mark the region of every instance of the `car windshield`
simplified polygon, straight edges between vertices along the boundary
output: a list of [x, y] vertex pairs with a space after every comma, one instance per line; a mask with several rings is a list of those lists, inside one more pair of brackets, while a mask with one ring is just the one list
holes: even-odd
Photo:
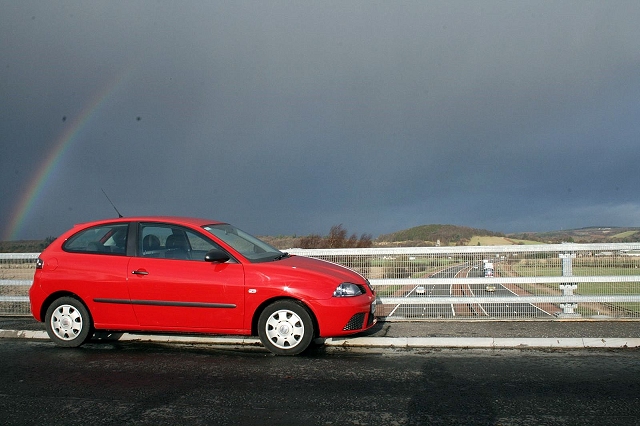
[[209, 225], [202, 227], [207, 231], [230, 246], [252, 262], [262, 262], [278, 260], [288, 256], [286, 253], [282, 252], [257, 238], [229, 224], [217, 224], [215, 225]]

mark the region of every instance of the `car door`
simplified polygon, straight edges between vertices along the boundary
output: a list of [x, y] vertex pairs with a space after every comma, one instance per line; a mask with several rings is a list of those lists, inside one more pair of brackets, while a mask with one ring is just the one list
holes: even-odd
[[129, 223], [114, 223], [90, 227], [70, 237], [63, 245], [63, 251], [58, 257], [55, 276], [59, 276], [63, 288], [76, 294], [86, 303], [90, 311], [95, 326], [102, 328], [106, 327], [117, 328], [129, 328], [136, 325], [136, 318], [129, 302], [128, 284], [126, 279], [129, 259], [126, 255], [126, 245], [129, 227]]
[[232, 260], [224, 263], [205, 262], [204, 256], [211, 248], [220, 248], [214, 242], [196, 231], [174, 225], [154, 223], [140, 223], [138, 235], [139, 246], [138, 255], [130, 259], [128, 285], [132, 304], [139, 323], [147, 329], [177, 329], [198, 331], [211, 330], [241, 330], [244, 325], [244, 273], [242, 264]]

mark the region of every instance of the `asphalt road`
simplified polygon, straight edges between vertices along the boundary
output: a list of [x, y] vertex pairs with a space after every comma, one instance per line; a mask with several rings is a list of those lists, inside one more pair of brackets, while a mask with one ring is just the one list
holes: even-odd
[[[527, 303], [516, 303], [464, 304], [453, 305], [449, 304], [434, 304], [427, 306], [419, 304], [404, 303], [388, 309], [388, 318], [399, 317], [418, 319], [450, 318], [470, 316], [476, 316], [488, 318], [518, 318], [555, 319], [554, 314], [559, 312], [557, 306], [551, 305], [542, 307]], [[427, 285], [413, 286], [405, 297], [419, 296], [423, 295], [431, 297], [446, 296], [513, 296], [514, 292], [504, 285], [495, 283], [493, 292], [487, 291], [486, 284], [444, 285]], [[472, 277], [476, 278], [484, 276], [482, 265], [476, 265], [476, 269], [469, 265], [455, 265], [428, 276], [432, 278], [451, 278]], [[555, 310], [548, 312], [543, 309], [551, 306]], [[417, 293], [418, 286], [422, 288], [423, 293]], [[487, 283], [491, 283], [489, 278]]]
[[116, 342], [90, 343], [76, 349], [57, 348], [51, 342], [29, 339], [3, 339], [0, 343], [0, 423], [4, 425], [46, 424], [154, 424], [179, 424], [342, 425], [346, 424], [395, 425], [416, 424], [453, 425], [640, 425], [640, 351], [632, 349], [586, 350], [490, 350], [468, 349], [370, 350], [320, 348], [300, 357], [276, 357], [261, 348], [226, 348], [198, 345]]

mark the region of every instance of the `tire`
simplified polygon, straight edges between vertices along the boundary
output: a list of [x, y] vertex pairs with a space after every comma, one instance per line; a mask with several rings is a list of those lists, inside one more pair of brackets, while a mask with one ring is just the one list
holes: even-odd
[[314, 328], [312, 319], [308, 310], [300, 303], [290, 300], [281, 300], [273, 303], [265, 308], [261, 314], [258, 321], [258, 334], [263, 345], [274, 354], [291, 356], [300, 354], [308, 348], [314, 337]]
[[46, 330], [50, 338], [57, 346], [66, 347], [77, 347], [81, 345], [91, 337], [92, 333], [92, 321], [88, 311], [80, 301], [71, 297], [61, 297], [53, 302], [47, 310], [45, 320]]

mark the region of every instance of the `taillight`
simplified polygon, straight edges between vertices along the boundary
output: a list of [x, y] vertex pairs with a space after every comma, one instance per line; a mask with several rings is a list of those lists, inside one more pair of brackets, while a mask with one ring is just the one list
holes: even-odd
[[39, 257], [36, 261], [36, 269], [42, 269], [44, 264], [44, 261], [40, 258]]

